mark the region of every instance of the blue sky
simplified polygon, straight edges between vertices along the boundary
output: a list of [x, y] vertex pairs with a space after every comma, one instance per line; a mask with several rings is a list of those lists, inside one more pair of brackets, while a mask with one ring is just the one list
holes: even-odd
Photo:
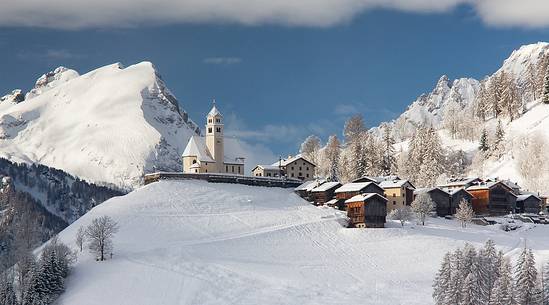
[[86, 26], [68, 29], [64, 26], [16, 25], [0, 26], [0, 96], [15, 88], [30, 89], [40, 75], [62, 64], [82, 73], [115, 62], [129, 65], [145, 60], [153, 62], [168, 85], [194, 120], [201, 124], [212, 98], [216, 99], [230, 130], [249, 142], [265, 145], [278, 155], [296, 151], [298, 144], [309, 134], [317, 134], [324, 139], [331, 134], [340, 135], [345, 119], [356, 113], [362, 114], [369, 126], [397, 117], [421, 93], [430, 91], [442, 73], [452, 78], [465, 77], [480, 78], [496, 70], [510, 53], [521, 45], [541, 41], [549, 41], [549, 30], [544, 26], [490, 24], [472, 6], [460, 5], [441, 12], [415, 12], [378, 8], [367, 10], [343, 21], [325, 25], [295, 25], [287, 23], [244, 24], [240, 22], [172, 22], [168, 24], [140, 24], [129, 27], [105, 26]]

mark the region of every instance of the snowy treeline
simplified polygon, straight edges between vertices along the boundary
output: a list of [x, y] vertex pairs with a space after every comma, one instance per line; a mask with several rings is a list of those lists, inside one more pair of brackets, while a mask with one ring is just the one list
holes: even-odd
[[64, 279], [68, 276], [71, 265], [76, 261], [76, 254], [67, 246], [59, 241], [54, 237], [49, 243], [45, 245], [41, 254], [37, 260], [31, 251], [22, 254], [17, 264], [14, 268], [7, 269], [0, 276], [0, 304], [9, 305], [41, 305], [52, 304], [56, 299], [64, 290]]
[[0, 175], [9, 176], [17, 190], [28, 192], [47, 209], [60, 217], [69, 224], [77, 219], [96, 205], [112, 197], [123, 195], [123, 192], [112, 187], [100, 186], [90, 183], [68, 174], [63, 171], [38, 164], [27, 165], [14, 163], [6, 159], [0, 158]]
[[513, 267], [508, 258], [500, 251], [496, 251], [494, 241], [488, 240], [483, 247], [476, 249], [467, 243], [462, 249], [457, 249], [453, 253], [449, 252], [444, 256], [441, 266], [435, 278], [433, 286], [433, 297], [437, 305], [475, 305], [479, 304], [502, 305], [544, 305], [549, 303], [549, 272], [538, 273], [535, 264], [535, 260], [531, 249], [524, 248]]
[[395, 141], [388, 126], [381, 138], [368, 131], [361, 116], [354, 116], [347, 121], [344, 128], [344, 141], [342, 144], [336, 135], [330, 136], [326, 145], [322, 147], [320, 139], [314, 135], [307, 138], [301, 146], [300, 151], [303, 156], [318, 165], [317, 170], [317, 175], [345, 182], [364, 176], [370, 176], [387, 175], [395, 172], [397, 168], [397, 163], [394, 148]]

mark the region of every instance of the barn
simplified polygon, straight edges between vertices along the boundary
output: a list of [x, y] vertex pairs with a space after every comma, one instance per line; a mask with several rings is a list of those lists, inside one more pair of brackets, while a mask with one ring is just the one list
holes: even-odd
[[311, 190], [310, 195], [311, 200], [317, 205], [322, 205], [326, 203], [334, 197], [334, 191], [342, 186], [339, 182], [326, 182]]
[[450, 195], [449, 193], [437, 187], [430, 188], [416, 189], [414, 192], [414, 198], [421, 194], [428, 194], [431, 199], [434, 203], [437, 216], [443, 217], [447, 215], [451, 215], [452, 210], [451, 206]]
[[315, 188], [321, 185], [327, 181], [324, 180], [311, 180], [303, 183], [294, 189], [294, 192], [300, 196], [302, 198], [309, 201], [313, 199], [310, 198], [311, 193], [310, 192]]
[[478, 185], [471, 186], [466, 190], [474, 197], [472, 200], [472, 205], [475, 213], [480, 214], [500, 215], [509, 213], [515, 210], [517, 197], [510, 187], [500, 181], [494, 181], [490, 182], [482, 183]]
[[366, 193], [357, 195], [345, 201], [347, 208], [347, 215], [349, 218], [349, 227], [383, 228], [386, 221], [387, 211], [387, 199], [383, 196], [377, 193]]
[[518, 213], [533, 213], [538, 214], [540, 211], [541, 207], [542, 199], [537, 196], [533, 194], [522, 194], [517, 196], [516, 203], [516, 207], [515, 212]]

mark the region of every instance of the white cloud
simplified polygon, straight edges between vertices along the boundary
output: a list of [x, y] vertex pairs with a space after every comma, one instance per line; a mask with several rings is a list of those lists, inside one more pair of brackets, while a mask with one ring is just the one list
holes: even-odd
[[203, 59], [205, 60], [202, 61], [207, 64], [222, 65], [230, 65], [237, 64], [243, 61], [242, 60], [242, 59], [238, 57], [211, 57]]
[[46, 2], [42, 0], [26, 0], [24, 1], [3, 1], [0, 13], [0, 26], [31, 26], [55, 28], [75, 29], [89, 27], [124, 27], [151, 24], [190, 23], [236, 23], [248, 25], [273, 24], [291, 26], [330, 26], [347, 22], [357, 15], [369, 9], [382, 8], [424, 13], [439, 12], [446, 12], [462, 4], [467, 4], [475, 8], [483, 20], [492, 25], [545, 26], [549, 25], [549, 5], [546, 0], [331, 0], [159, 0], [50, 0]]

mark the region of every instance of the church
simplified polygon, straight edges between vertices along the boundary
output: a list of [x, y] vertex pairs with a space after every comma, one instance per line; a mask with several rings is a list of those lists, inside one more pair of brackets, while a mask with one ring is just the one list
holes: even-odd
[[205, 131], [206, 133], [205, 137], [195, 135], [190, 138], [182, 155], [183, 169], [183, 173], [219, 173], [239, 175], [244, 175], [244, 157], [230, 156], [225, 153], [224, 148], [224, 140], [223, 131], [224, 133], [223, 117], [217, 108], [215, 102], [213, 106], [206, 118], [207, 122]]

